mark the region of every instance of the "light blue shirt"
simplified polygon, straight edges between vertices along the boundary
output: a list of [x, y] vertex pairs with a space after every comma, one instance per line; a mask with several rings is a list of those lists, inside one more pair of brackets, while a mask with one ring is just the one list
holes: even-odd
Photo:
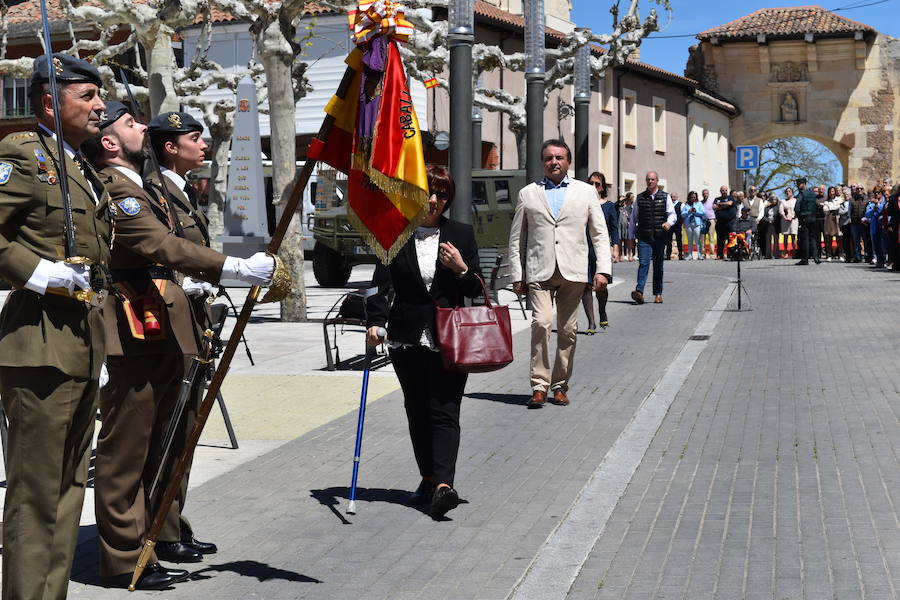
[[559, 218], [569, 183], [569, 176], [565, 176], [558, 185], [548, 178], [546, 178], [541, 182], [544, 187], [546, 196], [551, 213], [555, 219]]

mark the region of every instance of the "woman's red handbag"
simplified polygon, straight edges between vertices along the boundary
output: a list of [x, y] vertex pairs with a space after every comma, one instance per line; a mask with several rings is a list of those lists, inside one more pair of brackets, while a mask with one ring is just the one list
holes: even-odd
[[484, 281], [479, 277], [484, 293], [486, 305], [480, 306], [449, 308], [436, 307], [435, 312], [437, 339], [444, 367], [448, 371], [469, 373], [488, 372], [500, 369], [513, 361], [511, 324], [508, 307], [504, 305], [492, 306]]

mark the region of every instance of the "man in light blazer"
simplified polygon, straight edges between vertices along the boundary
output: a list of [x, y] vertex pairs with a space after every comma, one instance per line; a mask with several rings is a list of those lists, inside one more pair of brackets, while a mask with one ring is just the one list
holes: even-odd
[[[548, 389], [554, 391], [553, 403], [562, 406], [570, 404], [567, 393], [574, 363], [578, 311], [585, 286], [591, 285], [596, 292], [608, 284], [612, 270], [609, 237], [598, 195], [593, 186], [567, 177], [572, 152], [563, 140], [551, 139], [543, 143], [541, 153], [545, 177], [542, 181], [530, 184], [521, 190], [511, 228], [509, 247], [510, 263], [514, 290], [520, 294], [530, 293], [532, 302], [530, 383], [533, 395], [528, 403], [528, 408], [541, 408], [546, 401]], [[554, 298], [557, 310], [557, 349], [552, 371], [549, 359], [549, 344]], [[597, 256], [597, 271], [593, 283], [589, 281], [587, 231]]]

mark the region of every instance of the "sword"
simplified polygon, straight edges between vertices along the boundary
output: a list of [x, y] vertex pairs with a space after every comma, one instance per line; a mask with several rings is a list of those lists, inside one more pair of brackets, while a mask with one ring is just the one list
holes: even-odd
[[95, 306], [102, 305], [106, 295], [102, 274], [98, 268], [86, 257], [78, 256], [76, 245], [74, 220], [69, 191], [65, 151], [60, 114], [60, 105], [57, 81], [52, 49], [46, 0], [40, 0], [40, 6], [44, 47], [47, 64], [58, 158], [59, 184], [63, 204], [65, 237], [65, 263], [73, 265], [85, 265], [91, 269], [90, 290], [76, 290], [72, 295], [77, 299]]

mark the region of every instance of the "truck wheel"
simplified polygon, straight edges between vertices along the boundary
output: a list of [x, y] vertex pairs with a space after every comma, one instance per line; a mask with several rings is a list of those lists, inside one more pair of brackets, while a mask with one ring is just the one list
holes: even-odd
[[352, 264], [333, 249], [316, 241], [313, 252], [313, 270], [316, 281], [323, 287], [342, 287], [348, 282], [352, 269]]

